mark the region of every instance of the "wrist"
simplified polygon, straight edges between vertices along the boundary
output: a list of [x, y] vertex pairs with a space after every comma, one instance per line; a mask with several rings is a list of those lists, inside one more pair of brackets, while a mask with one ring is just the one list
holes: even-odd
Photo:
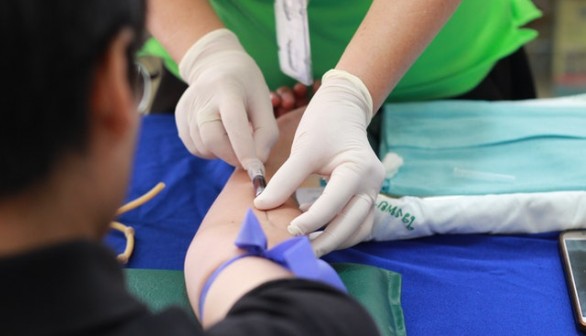
[[373, 103], [372, 97], [367, 87], [360, 78], [344, 70], [335, 69], [331, 69], [322, 76], [322, 86], [329, 85], [333, 85], [341, 87], [349, 88], [353, 95], [358, 101], [358, 103], [365, 115], [367, 125], [369, 124], [374, 114]]
[[199, 69], [205, 69], [208, 62], [216, 61], [222, 52], [242, 52], [246, 53], [239, 41], [238, 37], [231, 31], [225, 28], [219, 28], [208, 33], [196, 41], [187, 51], [179, 63], [179, 71], [183, 80], [190, 83], [196, 79], [199, 73]]

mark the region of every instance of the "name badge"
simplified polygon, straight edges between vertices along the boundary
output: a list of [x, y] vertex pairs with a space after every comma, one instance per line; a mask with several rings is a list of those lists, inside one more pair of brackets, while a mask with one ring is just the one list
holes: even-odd
[[306, 85], [311, 85], [313, 81], [309, 35], [309, 31], [307, 13], [308, 0], [275, 0], [275, 10], [277, 41], [279, 49], [279, 60], [281, 71], [287, 75]]

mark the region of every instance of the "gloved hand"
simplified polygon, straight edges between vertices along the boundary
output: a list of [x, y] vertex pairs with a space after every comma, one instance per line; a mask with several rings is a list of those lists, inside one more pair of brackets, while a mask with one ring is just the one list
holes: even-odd
[[330, 70], [323, 76], [322, 84], [310, 102], [301, 120], [295, 135], [290, 156], [269, 182], [264, 192], [255, 199], [254, 204], [258, 209], [269, 209], [281, 205], [299, 186], [313, 172], [330, 178], [323, 193], [313, 204], [308, 211], [295, 218], [288, 227], [289, 232], [295, 235], [310, 234], [327, 224], [326, 230], [311, 242], [318, 257], [337, 248], [347, 247], [370, 238], [374, 212], [374, 204], [385, 174], [384, 167], [371, 148], [367, 139], [366, 129], [373, 115], [373, 105], [371, 97], [366, 87], [360, 79], [344, 71]]
[[180, 75], [190, 85], [179, 101], [176, 108], [176, 121], [180, 138], [191, 153], [204, 158], [220, 158], [233, 165], [247, 167], [249, 162], [260, 160], [264, 162], [278, 137], [278, 128], [273, 114], [269, 91], [262, 74], [256, 63], [245, 51], [234, 34], [226, 29], [219, 29], [209, 33], [197, 41], [187, 52], [179, 64]]

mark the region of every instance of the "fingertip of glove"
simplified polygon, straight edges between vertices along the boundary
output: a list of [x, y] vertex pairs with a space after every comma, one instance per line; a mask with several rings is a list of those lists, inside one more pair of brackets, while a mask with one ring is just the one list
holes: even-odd
[[296, 225], [292, 224], [287, 227], [287, 230], [291, 235], [296, 236], [300, 236], [304, 235], [304, 232]]
[[263, 210], [266, 208], [266, 202], [262, 196], [262, 192], [260, 195], [256, 197], [253, 201], [254, 206], [258, 209]]
[[323, 239], [323, 233], [311, 240], [311, 245], [315, 255], [319, 258], [337, 249], [337, 245], [330, 243]]
[[299, 205], [299, 210], [303, 212], [307, 212], [310, 208], [313, 203], [311, 202], [305, 202], [307, 203], [303, 203]]
[[328, 253], [329, 253], [329, 251], [323, 248], [317, 247], [313, 245], [312, 244], [313, 251], [317, 258], [319, 258]]
[[253, 203], [256, 208], [260, 210], [268, 210], [274, 208], [273, 202], [271, 202], [269, 197], [267, 197], [266, 192], [266, 188], [261, 194], [254, 199]]

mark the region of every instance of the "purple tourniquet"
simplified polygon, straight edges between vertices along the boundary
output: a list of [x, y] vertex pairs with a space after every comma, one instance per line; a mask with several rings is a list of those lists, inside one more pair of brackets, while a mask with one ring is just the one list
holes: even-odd
[[340, 290], [346, 293], [346, 289], [340, 278], [336, 272], [329, 264], [322, 260], [315, 257], [308, 238], [305, 236], [294, 237], [282, 242], [271, 249], [267, 251], [267, 239], [257, 218], [252, 209], [248, 209], [244, 219], [239, 233], [235, 241], [235, 245], [239, 248], [245, 250], [244, 254], [232, 258], [220, 265], [210, 276], [203, 287], [200, 297], [199, 306], [199, 311], [200, 319], [203, 319], [203, 305], [208, 291], [212, 283], [222, 271], [234, 262], [245, 257], [253, 256], [267, 259], [278, 264], [287, 269], [300, 278], [323, 282]]

